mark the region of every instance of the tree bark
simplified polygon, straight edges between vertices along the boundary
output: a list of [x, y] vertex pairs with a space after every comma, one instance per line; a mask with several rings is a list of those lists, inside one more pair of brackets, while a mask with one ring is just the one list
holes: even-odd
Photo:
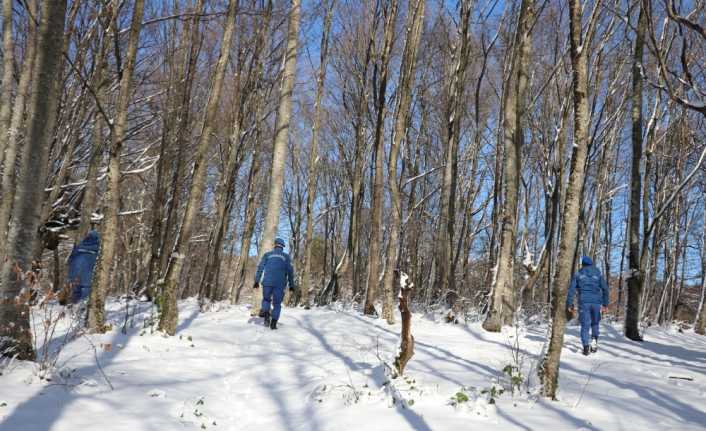
[[507, 88], [503, 93], [503, 144], [505, 148], [504, 175], [504, 196], [501, 213], [501, 229], [500, 248], [498, 254], [489, 313], [482, 327], [490, 332], [499, 332], [503, 325], [511, 325], [516, 309], [516, 293], [514, 276], [515, 266], [516, 238], [519, 185], [521, 175], [521, 163], [523, 140], [523, 133], [521, 123], [523, 97], [527, 86], [527, 70], [531, 45], [530, 26], [534, 18], [534, 2], [530, 0], [522, 0], [515, 36], [515, 40], [510, 68], [506, 83]]
[[[36, 60], [37, 37], [34, 23], [30, 20], [24, 59], [13, 108], [12, 116], [7, 134], [7, 141], [5, 157], [5, 165], [2, 175], [2, 200], [0, 204], [0, 263], [4, 260], [9, 244], [6, 240], [16, 189], [16, 168], [17, 158], [21, 149], [20, 137], [22, 133], [25, 115], [25, 111]], [[31, 12], [34, 12], [34, 2], [27, 2]]]
[[[284, 177], [285, 164], [287, 157], [291, 108], [291, 101], [295, 80], [301, 7], [300, 0], [292, 0], [290, 8], [286, 46], [283, 60], [284, 66], [280, 91], [280, 96], [274, 135], [274, 142], [268, 203], [262, 236], [260, 240], [258, 259], [261, 259], [262, 255], [273, 246], [276, 233], [279, 223]], [[255, 303], [251, 313], [259, 313], [259, 305], [257, 300], [261, 295], [256, 292], [253, 299]]]
[[17, 272], [31, 271], [31, 260], [40, 220], [41, 206], [47, 174], [47, 158], [53, 135], [59, 96], [59, 82], [56, 78], [60, 65], [67, 0], [58, 0], [43, 3], [39, 45], [37, 55], [34, 81], [36, 85], [29, 104], [29, 132], [22, 161], [13, 211], [14, 219], [8, 235], [9, 248], [6, 261], [2, 261], [0, 303], [0, 335], [3, 340], [0, 346], [0, 352], [18, 355], [19, 359], [33, 360], [34, 354], [29, 323], [29, 304], [18, 297], [28, 281]]
[[148, 298], [153, 299], [158, 295], [156, 287], [157, 281], [162, 274], [165, 251], [171, 245], [168, 241], [169, 220], [165, 223], [165, 204], [167, 200], [167, 180], [169, 169], [174, 163], [172, 175], [172, 189], [170, 207], [168, 218], [173, 218], [178, 199], [181, 172], [182, 146], [187, 145], [183, 138], [188, 124], [188, 114], [191, 104], [191, 91], [193, 76], [198, 56], [200, 16], [204, 7], [204, 0], [198, 0], [193, 10], [194, 15], [192, 19], [186, 20], [178, 48], [180, 55], [177, 61], [171, 66], [176, 68], [175, 87], [173, 95], [169, 100], [168, 111], [165, 116], [164, 128], [160, 150], [160, 158], [158, 164], [157, 181], [151, 227], [151, 247], [145, 289]]
[[306, 210], [306, 234], [304, 246], [304, 266], [302, 274], [301, 293], [301, 301], [306, 309], [310, 307], [310, 293], [313, 288], [311, 269], [312, 244], [314, 236], [314, 227], [313, 208], [316, 198], [316, 193], [318, 174], [318, 145], [322, 111], [321, 102], [325, 86], [325, 82], [328, 53], [329, 37], [335, 0], [330, 0], [326, 6], [320, 50], [320, 59], [314, 108], [314, 120], [312, 128], [312, 137], [310, 147], [310, 153], [308, 175]]
[[167, 269], [161, 302], [162, 306], [159, 325], [159, 329], [170, 335], [175, 335], [178, 321], [177, 296], [177, 288], [188, 249], [194, 224], [202, 203], [205, 186], [206, 174], [208, 165], [206, 157], [211, 141], [211, 136], [219, 106], [226, 69], [228, 62], [238, 6], [238, 0], [230, 0], [225, 22], [225, 27], [221, 43], [219, 58], [215, 68], [213, 86], [207, 102], [204, 121], [194, 159], [193, 177], [188, 200], [179, 232]]
[[[629, 269], [630, 273], [627, 279], [628, 289], [624, 331], [627, 338], [637, 341], [643, 341], [639, 330], [640, 314], [640, 300], [642, 295], [644, 280], [644, 273], [642, 272], [640, 242], [641, 203], [642, 187], [640, 167], [642, 159], [642, 142], [643, 138], [642, 125], [643, 120], [642, 107], [643, 102], [642, 77], [642, 68], [645, 34], [647, 22], [647, 17], [642, 2], [639, 3], [640, 10], [637, 27], [633, 57], [632, 72], [632, 131], [631, 135], [632, 149], [631, 181], [629, 215], [629, 225], [630, 231], [629, 238]], [[643, 220], [647, 223], [648, 219]]]
[[[399, 309], [401, 314], [402, 324], [400, 349], [398, 355], [395, 360], [395, 365], [398, 375], [403, 375], [407, 364], [414, 354], [414, 338], [411, 332], [411, 326], [412, 314], [409, 308], [413, 286], [410, 278], [398, 270], [394, 270], [395, 276], [400, 282]], [[425, 0], [419, 0], [422, 4]]]
[[[383, 136], [385, 113], [386, 94], [388, 81], [390, 54], [393, 46], [398, 4], [398, 0], [391, 0], [385, 9], [384, 42], [380, 54], [379, 77], [376, 102], [376, 122], [374, 146], [374, 161], [373, 188], [371, 207], [370, 240], [368, 250], [368, 261], [367, 290], [364, 311], [365, 315], [376, 315], [374, 304], [378, 295], [380, 280], [380, 254], [382, 239], [382, 217], [384, 202], [383, 196], [384, 188], [384, 173], [383, 169], [385, 152]], [[393, 323], [391, 295], [383, 295], [383, 315], [389, 323]]]
[[[109, 153], [108, 177], [106, 191], [104, 197], [105, 202], [101, 248], [93, 280], [88, 309], [87, 327], [91, 330], [97, 332], [105, 332], [105, 297], [112, 280], [112, 270], [115, 265], [115, 257], [119, 232], [118, 223], [118, 216], [120, 201], [120, 160], [128, 123], [128, 109], [132, 88], [132, 81], [135, 65], [144, 7], [144, 0], [137, 0], [134, 6], [129, 33], [128, 46], [119, 86], [115, 122], [110, 128], [111, 143]], [[112, 19], [114, 38], [118, 38], [118, 13]], [[120, 1], [116, 0], [113, 7], [118, 10]]]
[[[0, 165], [2, 165], [8, 142], [10, 142], [9, 130], [12, 108], [13, 73], [14, 53], [14, 47], [12, 35], [12, 23], [13, 13], [12, 8], [13, 0], [3, 0], [3, 58], [2, 89], [0, 95], [0, 128], [3, 132], [0, 132]], [[6, 165], [5, 170], [14, 168], [14, 165]], [[4, 190], [0, 188], [0, 193]]]
[[[544, 396], [556, 400], [558, 385], [559, 366], [565, 330], [566, 314], [563, 305], [573, 270], [574, 252], [578, 232], [580, 200], [585, 171], [588, 143], [589, 114], [588, 97], [588, 58], [590, 41], [582, 33], [582, 9], [580, 0], [570, 0], [570, 34], [574, 120], [574, 139], [569, 178], [566, 190], [559, 248], [559, 256], [555, 275], [552, 314], [552, 324], [548, 350], [539, 371], [542, 379]], [[595, 14], [589, 24], [589, 30], [594, 24]]]
[[[394, 276], [401, 248], [400, 237], [402, 214], [401, 194], [399, 186], [399, 177], [397, 172], [398, 156], [402, 140], [405, 136], [410, 113], [412, 93], [415, 82], [415, 75], [417, 59], [417, 52], [420, 44], [425, 7], [425, 0], [415, 0], [409, 2], [407, 17], [405, 46], [400, 71], [400, 77], [398, 87], [398, 101], [395, 113], [393, 135], [390, 153], [388, 176], [388, 185], [390, 192], [392, 206], [388, 225], [389, 235], [388, 249], [386, 255], [386, 268], [383, 280], [383, 291], [388, 303], [393, 303], [395, 289], [393, 285], [395, 277]], [[394, 316], [391, 310], [383, 309], [383, 316], [390, 323], [394, 323]], [[402, 298], [400, 298], [400, 311], [402, 311]]]
[[[697, 334], [706, 335], [706, 211], [704, 211], [704, 221], [702, 243], [702, 277], [701, 296], [694, 330]], [[706, 191], [705, 189], [704, 198], [704, 204], [706, 204]]]
[[459, 26], [457, 33], [458, 37], [453, 55], [455, 59], [447, 92], [448, 100], [444, 111], [445, 131], [445, 162], [442, 181], [439, 221], [437, 233], [435, 261], [436, 275], [434, 283], [434, 295], [440, 297], [446, 295], [445, 299], [447, 304], [454, 302], [456, 297], [455, 276], [452, 266], [455, 217], [455, 208], [457, 181], [458, 149], [460, 138], [460, 123], [464, 111], [462, 102], [465, 90], [465, 75], [468, 63], [470, 51], [470, 33], [471, 1], [463, 0], [461, 4]]

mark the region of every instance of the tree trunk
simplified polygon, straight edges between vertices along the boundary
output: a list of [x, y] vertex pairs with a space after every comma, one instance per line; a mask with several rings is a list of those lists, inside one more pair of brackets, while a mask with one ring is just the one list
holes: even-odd
[[[401, 314], [402, 323], [401, 338], [399, 353], [395, 360], [395, 367], [397, 372], [400, 376], [404, 374], [405, 367], [414, 354], [414, 338], [411, 332], [411, 326], [412, 314], [409, 308], [412, 290], [414, 286], [408, 276], [398, 270], [394, 270], [395, 278], [400, 281], [399, 309]], [[424, 0], [419, 0], [422, 4]]]
[[[115, 121], [110, 130], [111, 143], [110, 147], [107, 185], [104, 197], [105, 201], [101, 249], [96, 266], [89, 300], [87, 326], [91, 330], [97, 332], [105, 332], [105, 298], [112, 279], [112, 269], [115, 265], [115, 257], [119, 233], [118, 216], [120, 201], [120, 160], [128, 123], [128, 109], [132, 87], [132, 78], [135, 66], [144, 7], [144, 0], [136, 0], [134, 7], [130, 27], [127, 51], [119, 86]], [[118, 39], [118, 14], [116, 13], [112, 22], [114, 38]], [[116, 11], [119, 5], [117, 0], [114, 5]]]
[[[3, 0], [3, 56], [2, 91], [0, 94], [0, 131], [0, 165], [2, 165], [7, 145], [11, 138], [8, 133], [10, 124], [10, 119], [12, 111], [13, 69], [14, 57], [14, 47], [12, 35], [12, 25], [13, 13], [12, 8], [13, 0]], [[4, 169], [13, 168], [13, 165], [6, 165]], [[5, 189], [0, 189], [1, 193]], [[24, 61], [29, 59], [27, 56]]]
[[[398, 86], [398, 101], [395, 114], [393, 136], [391, 145], [388, 178], [392, 207], [388, 225], [389, 233], [389, 239], [386, 257], [386, 268], [383, 281], [383, 291], [388, 303], [393, 303], [395, 286], [393, 286], [400, 249], [400, 235], [402, 212], [401, 193], [399, 187], [399, 178], [397, 173], [398, 155], [402, 140], [405, 136], [410, 113], [412, 93], [414, 87], [417, 56], [417, 52], [420, 44], [425, 7], [425, 0], [409, 1], [406, 27], [406, 36], [402, 62], [400, 66], [400, 78]], [[391, 310], [383, 309], [383, 316], [390, 323], [394, 323], [394, 316]], [[400, 299], [400, 311], [403, 311], [402, 299]], [[405, 368], [403, 363], [400, 372]]]
[[253, 154], [248, 180], [247, 200], [244, 219], [244, 225], [245, 225], [241, 242], [240, 251], [235, 272], [234, 281], [231, 291], [232, 304], [239, 303], [241, 293], [246, 281], [246, 275], [247, 265], [252, 238], [255, 228], [257, 210], [255, 206], [255, 200], [258, 193], [258, 180], [260, 168], [260, 158], [256, 150]]
[[0, 352], [17, 355], [19, 359], [33, 360], [34, 354], [29, 323], [29, 310], [27, 302], [18, 298], [27, 280], [15, 272], [17, 267], [20, 271], [30, 271], [32, 254], [40, 221], [41, 204], [46, 180], [48, 151], [52, 140], [59, 96], [59, 82], [56, 78], [59, 70], [67, 0], [57, 0], [43, 3], [40, 33], [41, 38], [38, 47], [34, 81], [36, 85], [29, 104], [29, 132], [22, 161], [14, 207], [14, 220], [8, 234], [9, 249], [0, 274], [1, 289], [0, 304], [0, 336], [6, 337], [0, 346]]
[[[547, 352], [539, 371], [542, 379], [544, 396], [555, 400], [558, 387], [558, 374], [566, 321], [566, 314], [563, 305], [573, 270], [574, 252], [578, 231], [581, 191], [584, 178], [588, 144], [589, 113], [588, 98], [588, 67], [589, 41], [582, 34], [581, 19], [582, 15], [581, 0], [570, 0], [570, 30], [573, 102], [574, 112], [574, 127], [573, 148], [570, 167], [569, 179], [566, 189], [564, 208], [559, 247], [559, 256], [555, 276], [553, 301], [551, 334]], [[589, 28], [595, 22], [591, 21]]]
[[312, 244], [314, 236], [314, 230], [313, 207], [315, 202], [318, 172], [317, 168], [318, 158], [318, 144], [322, 110], [321, 101], [323, 96], [328, 55], [329, 36], [335, 0], [330, 0], [326, 7], [320, 50], [320, 60], [314, 108], [314, 120], [312, 130], [308, 176], [306, 211], [306, 234], [304, 247], [304, 266], [302, 274], [301, 293], [301, 301], [306, 309], [310, 307], [310, 293], [313, 288], [311, 272], [311, 264]]
[[465, 75], [468, 63], [470, 51], [470, 18], [472, 14], [471, 1], [463, 0], [461, 4], [459, 25], [457, 32], [456, 46], [452, 58], [455, 58], [447, 93], [448, 100], [445, 109], [445, 134], [444, 138], [446, 146], [442, 185], [439, 221], [436, 242], [437, 250], [435, 256], [435, 261], [436, 274], [434, 284], [434, 295], [440, 297], [444, 295], [447, 303], [455, 302], [456, 295], [455, 286], [455, 275], [452, 267], [455, 215], [455, 208], [457, 181], [458, 149], [460, 138], [460, 122], [464, 112], [462, 100], [465, 92]]
[[[640, 168], [642, 157], [642, 123], [643, 119], [642, 108], [643, 101], [642, 88], [642, 69], [644, 42], [647, 18], [642, 2], [640, 8], [633, 56], [632, 73], [632, 131], [631, 135], [632, 149], [631, 187], [629, 213], [630, 242], [629, 249], [629, 269], [630, 273], [627, 279], [628, 289], [624, 331], [627, 338], [637, 341], [643, 341], [639, 330], [640, 314], [640, 300], [642, 293], [644, 281], [644, 273], [642, 272], [640, 242], [641, 200], [642, 188]], [[648, 219], [644, 219], [644, 223], [648, 223]]]
[[521, 125], [522, 105], [528, 79], [527, 70], [531, 45], [530, 26], [534, 18], [534, 2], [530, 0], [523, 0], [518, 18], [511, 63], [506, 85], [507, 89], [503, 93], [503, 142], [505, 150], [504, 175], [503, 185], [504, 195], [501, 213], [501, 233], [500, 244], [489, 312], [482, 328], [492, 332], [499, 332], [503, 325], [511, 325], [516, 309], [516, 297], [514, 277], [515, 265], [516, 237], [519, 185], [521, 174], [521, 163], [523, 140], [523, 133]]
[[221, 43], [219, 58], [215, 68], [212, 90], [209, 96], [206, 108], [204, 121], [194, 158], [193, 178], [186, 207], [176, 243], [168, 265], [162, 297], [162, 308], [159, 325], [159, 329], [170, 335], [175, 335], [178, 321], [177, 296], [177, 288], [188, 249], [194, 224], [202, 203], [205, 188], [206, 174], [208, 165], [206, 157], [210, 145], [212, 132], [218, 111], [226, 69], [228, 62], [238, 6], [238, 0], [230, 0], [225, 22], [225, 27]]
[[[286, 46], [283, 60], [284, 66], [280, 90], [278, 112], [275, 126], [274, 143], [271, 171], [271, 178], [268, 202], [263, 231], [258, 251], [260, 259], [264, 253], [272, 247], [279, 223], [285, 165], [287, 157], [292, 94], [295, 82], [299, 30], [301, 9], [300, 0], [292, 0], [290, 8]], [[259, 305], [257, 299], [261, 296], [255, 292], [253, 301], [255, 302], [251, 313], [259, 313]]]
[[[166, 253], [170, 246], [168, 231], [175, 216], [181, 182], [182, 172], [183, 147], [187, 145], [185, 137], [188, 126], [189, 111], [191, 106], [191, 92], [193, 77], [198, 57], [200, 15], [203, 11], [204, 5], [204, 0], [198, 0], [193, 10], [195, 16], [190, 20], [186, 21], [179, 48], [182, 55], [173, 67], [177, 67], [176, 87], [172, 101], [176, 106], [169, 106], [170, 111], [166, 115], [165, 126], [168, 130], [163, 132], [158, 169], [157, 189], [153, 206], [152, 231], [151, 229], [152, 240], [146, 285], [147, 296], [152, 299], [158, 296], [156, 285], [163, 272]], [[167, 174], [173, 162], [175, 166], [172, 173], [171, 200], [166, 223], [164, 222], [165, 214], [164, 206], [167, 201]]]
[[[702, 243], [702, 281], [700, 302], [694, 329], [697, 334], [706, 335], [706, 211], [704, 211], [704, 221]], [[704, 204], [706, 204], [706, 191], [704, 194]]]
[[[376, 102], [376, 122], [374, 148], [374, 167], [371, 209], [370, 238], [368, 253], [367, 291], [364, 309], [364, 315], [376, 315], [374, 304], [378, 294], [380, 279], [380, 254], [382, 239], [382, 217], [384, 202], [383, 196], [384, 188], [384, 173], [383, 169], [385, 152], [383, 136], [387, 85], [388, 81], [390, 55], [394, 41], [395, 26], [397, 14], [398, 0], [391, 0], [385, 9], [384, 42], [380, 53], [379, 78]], [[394, 323], [391, 297], [384, 291], [383, 302], [383, 315], [390, 323]]]
[[[24, 60], [13, 108], [12, 116], [7, 134], [7, 140], [6, 151], [4, 160], [5, 164], [2, 174], [2, 200], [0, 204], [0, 263], [4, 260], [9, 243], [6, 239], [16, 190], [16, 168], [17, 158], [21, 150], [20, 143], [25, 115], [26, 104], [34, 71], [34, 67], [36, 60], [36, 53], [37, 37], [34, 24], [30, 21]], [[28, 2], [29, 10], [34, 13], [34, 2]]]

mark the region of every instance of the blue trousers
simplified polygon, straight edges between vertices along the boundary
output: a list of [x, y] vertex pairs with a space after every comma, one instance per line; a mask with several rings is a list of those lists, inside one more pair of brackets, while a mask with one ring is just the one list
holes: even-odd
[[91, 288], [91, 286], [83, 286], [79, 285], [74, 287], [71, 293], [71, 298], [70, 302], [75, 304], [89, 297]]
[[[263, 286], [263, 298], [261, 308], [262, 311], [269, 312], [271, 311], [271, 316], [273, 320], [278, 320], [280, 315], [281, 309], [281, 305], [284, 297], [285, 291], [284, 287], [268, 286]], [[272, 304], [272, 311], [271, 309]]]
[[581, 328], [581, 340], [583, 345], [585, 346], [590, 344], [589, 333], [589, 327], [593, 338], [598, 338], [599, 334], [599, 323], [601, 319], [601, 304], [580, 304], [579, 316]]

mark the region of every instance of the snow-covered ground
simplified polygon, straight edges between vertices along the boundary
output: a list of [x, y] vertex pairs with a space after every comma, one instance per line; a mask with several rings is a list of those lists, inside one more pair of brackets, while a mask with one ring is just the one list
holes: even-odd
[[[105, 378], [96, 364], [96, 352], [86, 336], [77, 339], [64, 348], [57, 365], [63, 376], [55, 375], [49, 382], [38, 379], [35, 364], [15, 363], [0, 376], [0, 430], [160, 430], [202, 429], [227, 430], [459, 430], [476, 428], [538, 430], [706, 430], [706, 337], [671, 330], [647, 329], [645, 343], [626, 342], [617, 326], [603, 325], [600, 352], [587, 358], [579, 354], [578, 326], [569, 326], [562, 358], [559, 401], [547, 401], [537, 397], [536, 360], [545, 339], [546, 327], [539, 325], [492, 335], [483, 331], [479, 324], [457, 325], [436, 322], [419, 314], [414, 316], [415, 353], [404, 377], [389, 381], [384, 362], [391, 363], [396, 353], [400, 328], [350, 311], [284, 309], [279, 330], [271, 332], [250, 316], [245, 306], [223, 306], [217, 311], [199, 313], [195, 301], [181, 303], [178, 336], [168, 337], [142, 329], [143, 314], [135, 317], [135, 326], [123, 335], [120, 330], [123, 318], [120, 303], [110, 303], [110, 319], [116, 328], [104, 335], [91, 336]], [[502, 369], [518, 362], [529, 379], [514, 396], [509, 390], [489, 404], [490, 390], [511, 387]], [[451, 397], [464, 401], [454, 406]]]

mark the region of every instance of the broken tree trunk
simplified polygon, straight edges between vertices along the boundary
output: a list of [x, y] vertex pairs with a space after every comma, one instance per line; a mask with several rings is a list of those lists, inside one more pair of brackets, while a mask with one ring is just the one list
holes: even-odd
[[411, 319], [412, 315], [409, 306], [412, 290], [414, 286], [410, 279], [407, 275], [396, 270], [395, 274], [400, 281], [399, 308], [401, 315], [402, 325], [400, 350], [398, 355], [395, 360], [395, 367], [399, 375], [403, 375], [405, 367], [414, 354], [414, 338], [411, 332]]

